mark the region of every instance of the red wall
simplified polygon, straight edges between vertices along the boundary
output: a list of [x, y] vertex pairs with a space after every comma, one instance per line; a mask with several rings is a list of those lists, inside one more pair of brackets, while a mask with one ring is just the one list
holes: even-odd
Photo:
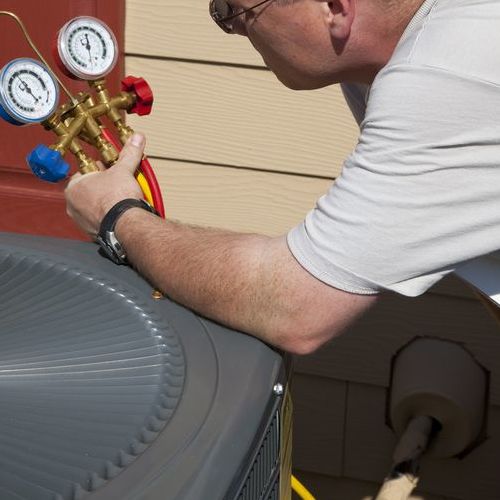
[[[66, 214], [63, 195], [64, 183], [53, 185], [37, 179], [31, 172], [24, 159], [38, 143], [49, 145], [54, 142], [55, 135], [44, 130], [42, 126], [16, 127], [0, 120], [0, 231], [7, 231], [82, 239], [86, 238], [73, 224]], [[0, 0], [0, 10], [11, 11], [20, 17], [29, 31], [31, 37], [53, 69], [55, 68], [51, 54], [52, 39], [63, 24], [73, 17], [84, 15], [98, 17], [107, 23], [116, 34], [121, 51], [117, 67], [108, 78], [109, 87], [113, 93], [118, 92], [124, 64], [123, 43], [125, 12], [125, 0], [52, 0], [45, 2], [38, 0]], [[0, 68], [12, 59], [19, 57], [36, 57], [27, 43], [17, 25], [11, 18], [0, 16]], [[72, 91], [85, 90], [87, 85], [63, 77], [64, 84]], [[61, 102], [66, 100], [65, 94], [61, 91]], [[70, 160], [69, 153], [66, 159]]]

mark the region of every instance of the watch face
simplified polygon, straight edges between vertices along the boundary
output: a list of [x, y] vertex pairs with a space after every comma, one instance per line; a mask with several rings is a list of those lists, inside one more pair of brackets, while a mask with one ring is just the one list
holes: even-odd
[[98, 235], [96, 239], [98, 243], [109, 258], [114, 262], [118, 264], [127, 264], [126, 254], [122, 246], [116, 237], [114, 230], [115, 226], [121, 215], [131, 208], [141, 208], [153, 214], [158, 215], [155, 209], [142, 199], [124, 199], [114, 205], [103, 218]]
[[117, 239], [114, 232], [107, 232], [108, 241], [114, 252], [118, 257], [125, 261], [126, 257], [125, 253], [122, 246]]
[[100, 246], [99, 250], [102, 255], [110, 259], [114, 263], [118, 265], [126, 264], [126, 260], [125, 256], [121, 257], [120, 256], [109, 242], [99, 234], [96, 238], [96, 241]]

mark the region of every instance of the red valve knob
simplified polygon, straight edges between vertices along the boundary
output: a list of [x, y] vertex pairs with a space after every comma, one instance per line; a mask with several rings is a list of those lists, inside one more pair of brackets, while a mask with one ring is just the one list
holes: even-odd
[[122, 81], [122, 90], [136, 95], [136, 101], [133, 107], [126, 112], [130, 113], [134, 113], [141, 116], [150, 114], [154, 100], [152, 91], [148, 83], [142, 77], [127, 76]]

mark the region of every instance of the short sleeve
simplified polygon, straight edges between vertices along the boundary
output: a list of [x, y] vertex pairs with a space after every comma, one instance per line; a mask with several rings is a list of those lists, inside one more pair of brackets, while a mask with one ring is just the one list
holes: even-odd
[[354, 293], [369, 294], [389, 290], [409, 296], [420, 295], [440, 279], [466, 261], [500, 249], [500, 121], [497, 116], [500, 105], [500, 88], [495, 83], [434, 67], [401, 63], [388, 67], [379, 74], [372, 87], [357, 146], [346, 162], [340, 176], [302, 223], [288, 234], [288, 247], [301, 265], [317, 278], [334, 287]]

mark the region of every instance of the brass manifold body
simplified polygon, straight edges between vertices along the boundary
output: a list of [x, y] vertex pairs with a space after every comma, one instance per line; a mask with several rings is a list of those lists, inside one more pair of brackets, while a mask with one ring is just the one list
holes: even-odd
[[99, 165], [84, 152], [78, 139], [81, 139], [95, 147], [100, 153], [105, 165], [109, 166], [116, 162], [119, 154], [116, 148], [105, 138], [100, 120], [102, 116], [107, 116], [117, 129], [121, 143], [125, 143], [127, 139], [134, 131], [123, 122], [121, 111], [130, 111], [137, 101], [137, 95], [133, 92], [121, 92], [118, 96], [110, 97], [105, 80], [101, 79], [88, 82], [91, 90], [95, 91], [95, 98], [88, 94], [82, 92], [74, 96], [52, 70], [32, 40], [22, 20], [12, 12], [0, 10], [0, 16], [6, 16], [12, 19], [17, 23], [24, 35], [25, 39], [49, 72], [59, 84], [70, 100], [68, 104], [62, 106], [41, 124], [48, 130], [53, 130], [59, 137], [59, 142], [49, 147], [63, 156], [70, 150], [78, 160], [80, 173], [86, 173], [99, 171]]
[[76, 95], [74, 101], [63, 105], [47, 119], [42, 124], [45, 129], [54, 131], [59, 137], [59, 141], [49, 147], [53, 150], [59, 152], [63, 157], [69, 151], [76, 156], [79, 166], [79, 170], [82, 174], [99, 171], [100, 169], [96, 161], [87, 155], [81, 146], [80, 139], [96, 148], [100, 153], [103, 163], [107, 166], [112, 166], [117, 160], [120, 152], [103, 136], [103, 126], [100, 121], [101, 117], [106, 116], [115, 126], [122, 144], [133, 134], [133, 130], [124, 123], [121, 112], [129, 110], [134, 106], [137, 96], [130, 92], [121, 92], [116, 96], [110, 96], [105, 80], [89, 81], [89, 86], [95, 93], [95, 97], [82, 91]]

